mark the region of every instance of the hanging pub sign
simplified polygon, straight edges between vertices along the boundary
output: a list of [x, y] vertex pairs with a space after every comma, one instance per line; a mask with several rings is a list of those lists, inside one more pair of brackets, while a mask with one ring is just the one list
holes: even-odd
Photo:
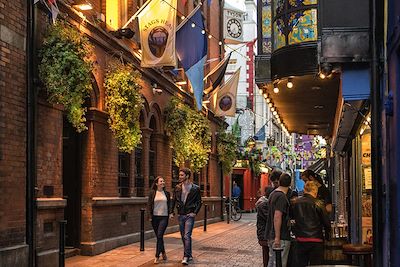
[[243, 40], [243, 13], [241, 12], [236, 11], [228, 9], [224, 9], [224, 38], [226, 43], [235, 43], [242, 42]]

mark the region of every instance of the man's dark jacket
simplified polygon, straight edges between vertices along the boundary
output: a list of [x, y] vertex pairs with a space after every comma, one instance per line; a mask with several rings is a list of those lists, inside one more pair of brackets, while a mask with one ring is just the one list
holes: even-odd
[[323, 228], [325, 228], [326, 236], [328, 238], [330, 233], [331, 227], [329, 219], [323, 202], [315, 198], [308, 194], [304, 194], [304, 196], [296, 199], [292, 207], [292, 216], [295, 221], [295, 224], [292, 228], [294, 232], [296, 237], [311, 238], [315, 238], [324, 239], [323, 232]]
[[[154, 200], [156, 193], [156, 191], [154, 190], [150, 190], [147, 206], [147, 208], [148, 214], [147, 212], [148, 220], [153, 215], [154, 205]], [[170, 194], [168, 191], [164, 191], [165, 194], [167, 199], [168, 213], [171, 214], [173, 210], [171, 208], [171, 203]]]
[[181, 199], [182, 191], [182, 184], [178, 184], [175, 188], [173, 195], [173, 197], [171, 207], [172, 213], [174, 210], [176, 204], [176, 207], [179, 215], [185, 215], [190, 213], [194, 213], [196, 214], [199, 212], [202, 205], [201, 194], [199, 186], [195, 184], [192, 184], [191, 190], [189, 192], [187, 196], [186, 201], [184, 204]]

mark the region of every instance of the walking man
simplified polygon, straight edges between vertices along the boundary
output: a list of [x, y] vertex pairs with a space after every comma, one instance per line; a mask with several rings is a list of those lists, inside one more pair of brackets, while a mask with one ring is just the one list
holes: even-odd
[[296, 199], [292, 207], [293, 217], [295, 221], [294, 232], [298, 243], [297, 250], [297, 262], [296, 266], [301, 267], [312, 265], [321, 265], [323, 258], [323, 242], [324, 238], [323, 233], [323, 227], [325, 230], [325, 236], [328, 240], [331, 227], [330, 222], [323, 202], [316, 198], [318, 193], [318, 186], [313, 181], [307, 181], [304, 187], [304, 196]]
[[191, 170], [187, 168], [184, 168], [179, 171], [179, 184], [175, 188], [173, 196], [172, 205], [172, 211], [175, 207], [177, 208], [179, 225], [181, 235], [184, 248], [184, 254], [182, 264], [187, 265], [193, 259], [192, 254], [192, 241], [191, 237], [196, 215], [200, 210], [202, 203], [200, 190], [199, 186], [195, 184], [190, 181], [191, 174]]
[[271, 194], [268, 201], [269, 205], [269, 211], [267, 221], [267, 232], [269, 251], [269, 258], [268, 267], [276, 267], [276, 256], [274, 248], [283, 248], [281, 256], [282, 262], [282, 267], [286, 267], [289, 253], [291, 240], [289, 226], [289, 201], [287, 197], [287, 193], [290, 185], [291, 185], [291, 177], [288, 173], [283, 173], [279, 179], [279, 187], [274, 190]]

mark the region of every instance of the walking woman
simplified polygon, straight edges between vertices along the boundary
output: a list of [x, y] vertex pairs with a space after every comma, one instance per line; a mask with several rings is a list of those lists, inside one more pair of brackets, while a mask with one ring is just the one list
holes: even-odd
[[158, 176], [154, 181], [151, 189], [149, 195], [148, 208], [147, 210], [149, 211], [148, 215], [157, 238], [156, 252], [154, 262], [154, 264], [158, 264], [160, 260], [160, 254], [162, 254], [162, 259], [167, 261], [167, 256], [165, 250], [163, 237], [166, 229], [168, 225], [169, 216], [170, 212], [170, 193], [165, 190], [165, 182], [162, 176]]

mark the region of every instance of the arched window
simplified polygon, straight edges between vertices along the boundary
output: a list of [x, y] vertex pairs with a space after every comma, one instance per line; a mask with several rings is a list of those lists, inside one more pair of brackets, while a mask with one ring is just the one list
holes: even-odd
[[[142, 155], [142, 149], [141, 142], [140, 144], [135, 150], [135, 180], [136, 196], [143, 197], [144, 195], [144, 187], [145, 189], [144, 182], [144, 177]], [[142, 112], [140, 115], [140, 124], [142, 128], [144, 124], [144, 116]]]
[[157, 131], [156, 122], [154, 116], [150, 119], [150, 123], [149, 127], [152, 131], [151, 135], [150, 136], [149, 157], [149, 187], [151, 187], [156, 176], [156, 169], [157, 149], [157, 144], [155, 140], [155, 135]]

